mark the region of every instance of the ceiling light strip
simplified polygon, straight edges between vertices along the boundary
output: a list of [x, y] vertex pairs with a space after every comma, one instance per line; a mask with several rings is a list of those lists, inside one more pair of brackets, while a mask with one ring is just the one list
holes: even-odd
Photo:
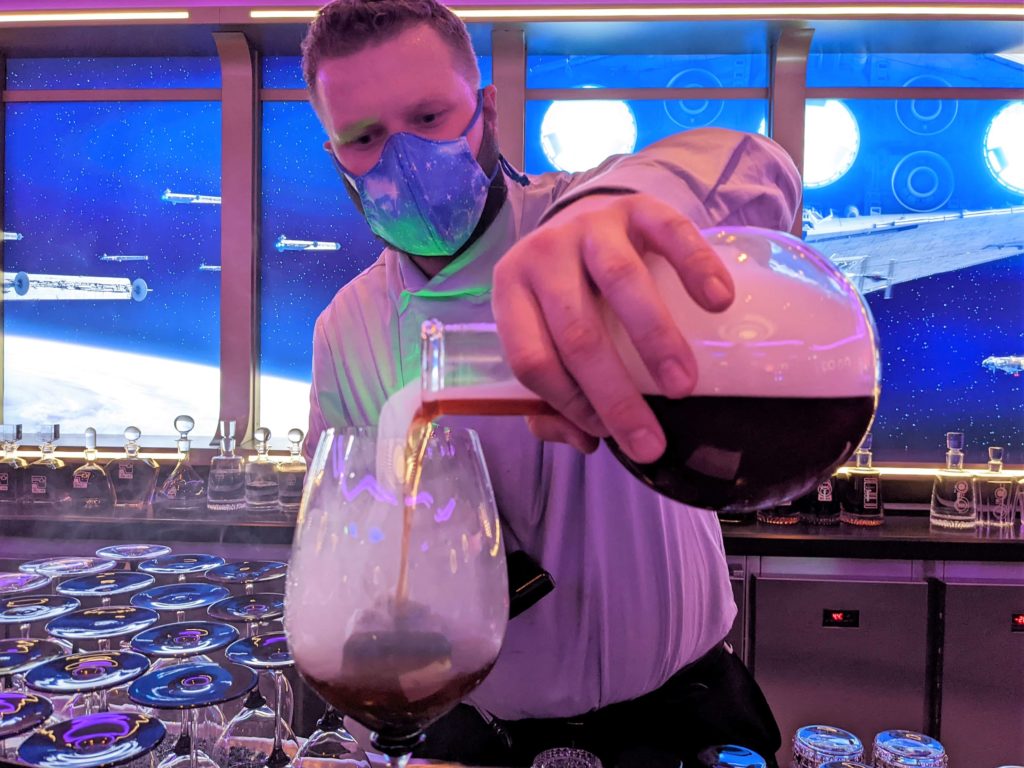
[[0, 24], [29, 24], [69, 22], [110, 21], [146, 21], [187, 20], [191, 17], [189, 11], [182, 10], [178, 11], [102, 11], [6, 13], [0, 14]]
[[[809, 4], [805, 5], [771, 6], [728, 5], [706, 6], [592, 7], [528, 7], [452, 8], [456, 15], [467, 21], [508, 21], [619, 20], [709, 18], [883, 18], [926, 17], [942, 19], [955, 18], [1024, 18], [1024, 7], [1013, 5], [939, 5], [931, 4], [909, 5], [833, 5]], [[317, 9], [252, 9], [249, 16], [254, 19], [309, 19], [315, 16]]]

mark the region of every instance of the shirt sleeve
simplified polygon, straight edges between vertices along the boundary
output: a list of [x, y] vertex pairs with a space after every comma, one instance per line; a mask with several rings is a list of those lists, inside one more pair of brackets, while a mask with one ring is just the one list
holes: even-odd
[[673, 206], [700, 228], [721, 225], [749, 225], [789, 231], [797, 214], [802, 190], [799, 174], [790, 157], [778, 144], [760, 135], [715, 128], [691, 130], [668, 137], [634, 154], [613, 156], [591, 171], [573, 175], [555, 194], [553, 202], [543, 214], [542, 223], [575, 201], [588, 195], [642, 193], [651, 194]]

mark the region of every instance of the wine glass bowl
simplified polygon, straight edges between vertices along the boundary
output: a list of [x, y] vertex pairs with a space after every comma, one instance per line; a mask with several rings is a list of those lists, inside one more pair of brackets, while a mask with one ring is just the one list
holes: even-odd
[[429, 724], [446, 713], [483, 681], [496, 659], [502, 643], [508, 615], [507, 573], [494, 497], [476, 434], [469, 430], [428, 427], [416, 492], [405, 493], [402, 459], [394, 459], [389, 445], [380, 451], [373, 429], [328, 430], [323, 434], [313, 462], [297, 524], [286, 588], [285, 621], [288, 643], [300, 673], [328, 703], [373, 730], [372, 744], [398, 765], [403, 764]]

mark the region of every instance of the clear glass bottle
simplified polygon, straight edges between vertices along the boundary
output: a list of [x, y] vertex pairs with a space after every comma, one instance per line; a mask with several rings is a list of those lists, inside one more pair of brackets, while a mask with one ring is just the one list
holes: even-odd
[[840, 500], [841, 478], [838, 474], [826, 478], [813, 490], [800, 499], [796, 503], [800, 509], [801, 519], [806, 524], [828, 526], [839, 524], [840, 519]]
[[288, 433], [290, 455], [287, 459], [276, 464], [278, 487], [278, 498], [281, 509], [287, 514], [296, 514], [300, 506], [307, 467], [306, 462], [301, 453], [301, 447], [304, 434], [301, 429], [293, 428]]
[[1014, 504], [1015, 483], [1014, 478], [1003, 472], [1003, 463], [1004, 449], [1000, 447], [988, 447], [988, 472], [980, 473], [973, 478], [974, 492], [979, 526], [995, 528], [1009, 528], [1014, 522]]
[[244, 509], [246, 505], [245, 490], [245, 477], [244, 458], [234, 455], [236, 421], [220, 421], [221, 440], [220, 438], [221, 453], [211, 459], [207, 493], [207, 509], [216, 512], [232, 512]]
[[72, 509], [77, 513], [90, 514], [110, 510], [112, 503], [112, 489], [106, 471], [96, 463], [97, 451], [97, 434], [95, 428], [89, 427], [84, 432], [84, 451], [85, 463], [74, 470], [70, 490]]
[[159, 464], [151, 458], [144, 458], [139, 455], [141, 431], [136, 426], [127, 426], [123, 433], [125, 440], [125, 455], [107, 462], [106, 473], [113, 489], [114, 508], [121, 517], [145, 517], [150, 512], [159, 471]]
[[772, 525], [792, 525], [800, 522], [801, 517], [799, 507], [792, 501], [786, 501], [767, 509], [757, 511], [757, 521], [761, 523]]
[[194, 512], [202, 509], [205, 502], [205, 483], [190, 461], [190, 440], [187, 435], [194, 427], [194, 421], [189, 415], [180, 415], [174, 419], [174, 426], [179, 434], [177, 444], [179, 455], [178, 462], [157, 493], [157, 504], [163, 510], [175, 512]]
[[931, 525], [940, 528], [955, 530], [971, 530], [976, 527], [977, 513], [971, 474], [964, 469], [964, 432], [947, 432], [946, 437], [946, 468], [937, 473], [933, 482], [929, 517]]
[[840, 520], [844, 523], [861, 526], [878, 526], [884, 523], [884, 504], [882, 483], [879, 470], [872, 467], [872, 436], [870, 432], [865, 435], [854, 455], [855, 465], [846, 470], [846, 482], [842, 484], [844, 489], [840, 504]]
[[0, 428], [0, 439], [3, 453], [0, 457], [0, 516], [7, 516], [15, 514], [19, 507], [23, 471], [28, 464], [26, 460], [17, 456], [18, 445], [22, 438], [22, 424], [2, 424]]
[[249, 459], [245, 468], [245, 497], [247, 505], [251, 510], [262, 512], [274, 511], [278, 505], [278, 478], [274, 463], [267, 454], [269, 441], [271, 434], [270, 430], [264, 427], [259, 427], [254, 431], [254, 435], [257, 454]]
[[70, 499], [68, 488], [68, 475], [64, 461], [55, 456], [56, 443], [60, 436], [60, 424], [42, 425], [38, 434], [40, 445], [41, 457], [27, 466], [23, 471], [22, 502], [35, 508], [56, 511], [66, 510]]

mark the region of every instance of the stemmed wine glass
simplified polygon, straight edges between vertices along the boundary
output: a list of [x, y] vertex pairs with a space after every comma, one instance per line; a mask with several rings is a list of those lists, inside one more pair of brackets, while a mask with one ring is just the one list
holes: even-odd
[[[508, 616], [507, 573], [495, 501], [476, 434], [469, 430], [428, 427], [424, 429], [419, 473], [409, 471], [416, 465], [401, 460], [404, 441], [385, 446], [372, 429], [327, 430], [322, 436], [310, 472], [298, 520], [287, 582], [285, 624], [289, 646], [300, 673], [327, 702], [370, 728], [372, 747], [388, 756], [389, 766], [404, 767], [427, 726], [447, 712], [484, 680], [500, 651]], [[405, 475], [419, 479], [406, 494]]]

